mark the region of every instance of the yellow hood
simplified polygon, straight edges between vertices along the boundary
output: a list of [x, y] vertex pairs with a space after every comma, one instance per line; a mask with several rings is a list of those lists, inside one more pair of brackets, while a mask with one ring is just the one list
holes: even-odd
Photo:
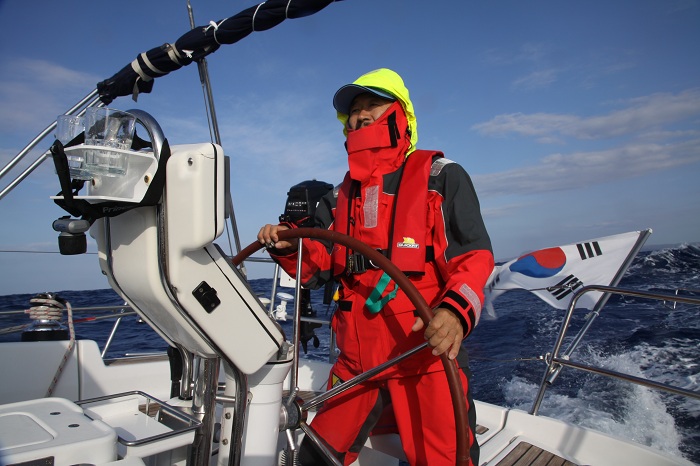
[[[417, 123], [412, 102], [411, 102], [408, 89], [406, 88], [402, 79], [396, 72], [386, 68], [381, 68], [365, 74], [356, 79], [352, 84], [371, 88], [375, 88], [390, 94], [396, 98], [400, 103], [405, 112], [411, 134], [411, 145], [407, 153], [407, 155], [414, 151], [416, 148], [418, 138]], [[337, 111], [337, 116], [343, 125], [345, 135], [347, 136], [347, 125], [348, 115]]]

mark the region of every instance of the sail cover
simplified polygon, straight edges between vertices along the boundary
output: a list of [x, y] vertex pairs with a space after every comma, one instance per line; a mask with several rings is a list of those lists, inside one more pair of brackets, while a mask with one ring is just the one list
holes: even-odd
[[252, 32], [267, 30], [279, 24], [286, 19], [300, 18], [314, 14], [337, 0], [269, 0], [242, 11], [235, 15], [219, 21], [211, 21], [208, 25], [196, 27], [183, 35], [173, 43], [168, 43], [139, 54], [135, 60], [111, 77], [96, 84], [101, 101], [106, 105], [118, 97], [132, 95], [135, 101], [138, 93], [148, 93], [152, 90], [155, 78], [165, 75], [204, 57], [214, 52], [223, 44], [232, 44], [244, 38]]

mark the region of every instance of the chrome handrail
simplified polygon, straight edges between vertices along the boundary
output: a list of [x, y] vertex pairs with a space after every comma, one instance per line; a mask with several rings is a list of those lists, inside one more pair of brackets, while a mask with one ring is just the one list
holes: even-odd
[[[54, 121], [34, 138], [34, 139], [0, 170], [0, 179], [2, 178], [34, 148], [56, 128], [57, 123]], [[0, 191], [0, 200], [11, 191], [49, 157], [50, 153], [48, 150], [39, 155], [28, 167]], [[71, 115], [78, 111], [77, 115], [81, 115], [85, 113], [86, 108], [94, 106], [103, 106], [99, 98], [97, 90], [95, 89], [87, 95], [66, 112], [65, 115]], [[83, 110], [78, 110], [84, 106]]]
[[100, 356], [104, 359], [107, 353], [110, 348], [117, 331], [122, 320], [125, 315], [132, 315], [136, 312], [126, 313], [122, 312], [117, 318], [114, 324], [103, 349]]
[[531, 410], [530, 414], [537, 415], [547, 388], [554, 380], [564, 366], [618, 379], [642, 386], [657, 389], [692, 398], [700, 399], [700, 393], [678, 387], [623, 373], [609, 370], [594, 366], [569, 361], [570, 350], [560, 358], [560, 352], [575, 308], [579, 298], [586, 293], [595, 291], [624, 296], [656, 300], [665, 302], [669, 301], [700, 306], [700, 298], [626, 289], [599, 285], [590, 285], [581, 288], [575, 292], [564, 318], [558, 337], [548, 360], [548, 364]]

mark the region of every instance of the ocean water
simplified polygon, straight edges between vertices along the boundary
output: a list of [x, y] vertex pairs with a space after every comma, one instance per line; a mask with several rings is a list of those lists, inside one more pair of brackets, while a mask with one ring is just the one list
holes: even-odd
[[[612, 297], [572, 357], [574, 361], [591, 364], [695, 391], [700, 393], [700, 308], [624, 297]], [[637, 441], [700, 464], [700, 401], [646, 388], [635, 387], [610, 379], [565, 368], [545, 396], [539, 413]], [[465, 343], [471, 359], [473, 393], [476, 399], [500, 405], [530, 410], [545, 369], [543, 356], [551, 351], [559, 331], [564, 311], [555, 310], [527, 291], [513, 290], [502, 295], [495, 302], [496, 320], [483, 319]], [[649, 291], [700, 295], [700, 244], [686, 244], [673, 247], [640, 253], [620, 283], [620, 287]], [[153, 330], [135, 316], [124, 317], [107, 357], [165, 350], [166, 346]], [[95, 339], [102, 349], [113, 326], [113, 320], [93, 320], [102, 313], [75, 314], [77, 337]], [[60, 291], [59, 295], [70, 302], [74, 308], [92, 305], [119, 305], [124, 304], [112, 290]], [[320, 345], [317, 349], [309, 342], [306, 358], [326, 360], [328, 354], [329, 330], [324, 326], [316, 330]], [[0, 296], [0, 312], [28, 308], [31, 295]], [[329, 320], [333, 310], [322, 303], [322, 291], [313, 291], [312, 306], [318, 318]], [[0, 329], [28, 322], [24, 315], [1, 315]], [[584, 321], [586, 310], [576, 311], [567, 342], [571, 340]], [[251, 281], [252, 288], [262, 296], [268, 296], [272, 280]], [[0, 341], [19, 341], [19, 333], [0, 335]], [[291, 335], [291, 322], [280, 322], [287, 333]], [[290, 301], [287, 308], [291, 314], [294, 305]]]

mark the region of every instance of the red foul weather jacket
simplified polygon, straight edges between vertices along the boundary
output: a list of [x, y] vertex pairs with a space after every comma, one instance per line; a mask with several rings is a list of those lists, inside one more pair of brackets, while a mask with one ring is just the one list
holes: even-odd
[[[494, 266], [491, 244], [482, 218], [478, 199], [469, 176], [461, 166], [443, 157], [437, 152], [417, 151], [405, 156], [410, 146], [410, 137], [395, 137], [407, 133], [405, 117], [397, 101], [375, 124], [348, 133], [347, 148], [350, 169], [342, 184], [322, 199], [315, 213], [315, 227], [329, 229], [352, 236], [381, 251], [402, 269], [432, 308], [448, 308], [461, 319], [466, 337], [478, 323], [483, 301], [483, 288]], [[395, 284], [391, 281], [381, 295], [387, 303], [368, 303], [368, 298], [381, 282], [383, 273], [352, 250], [307, 238], [303, 244], [302, 285], [315, 289], [334, 277], [340, 284], [338, 310], [333, 314], [332, 325], [337, 334], [340, 353], [338, 362], [351, 373], [361, 373], [413, 348], [424, 342], [423, 331], [412, 332], [411, 328], [417, 316], [414, 306], [400, 289], [392, 299], [389, 295]], [[429, 351], [422, 351], [380, 375], [378, 379], [402, 377], [443, 370], [440, 359]], [[296, 254], [278, 255], [272, 250], [272, 257], [293, 277], [296, 271]], [[420, 261], [409, 255], [416, 250], [421, 251]], [[409, 158], [416, 156], [427, 160], [408, 163]]]

